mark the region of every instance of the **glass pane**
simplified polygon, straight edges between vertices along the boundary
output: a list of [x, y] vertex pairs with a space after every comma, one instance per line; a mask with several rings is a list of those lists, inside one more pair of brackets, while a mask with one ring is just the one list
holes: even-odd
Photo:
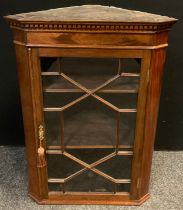
[[123, 94], [113, 93], [114, 94], [106, 93], [102, 93], [98, 94], [99, 96], [109, 102], [113, 105], [120, 109], [136, 109], [137, 107], [137, 100], [138, 94], [134, 93], [129, 93], [131, 94], [127, 93]]
[[48, 183], [48, 191], [52, 191], [59, 192], [63, 190], [62, 184], [54, 183]]
[[116, 74], [117, 74], [118, 66], [118, 59], [95, 58], [94, 58], [62, 58], [61, 61], [61, 71], [70, 77], [77, 82], [89, 89], [93, 89], [104, 83], [104, 82], [112, 77]]
[[117, 192], [130, 192], [130, 184], [118, 184], [117, 187]]
[[61, 118], [60, 116], [60, 112], [45, 112], [44, 118], [45, 120], [46, 142], [47, 146], [53, 146], [57, 145], [57, 146], [61, 145], [61, 129], [60, 122]]
[[139, 77], [136, 77], [122, 76], [113, 81], [108, 85], [103, 88], [99, 91], [96, 92], [113, 92], [111, 91], [115, 92], [122, 93], [125, 91], [132, 92], [130, 93], [136, 92], [138, 91], [139, 85]]
[[55, 57], [41, 57], [40, 62], [41, 64], [41, 68], [42, 72], [57, 72], [58, 70], [58, 59]]
[[130, 59], [121, 59], [122, 72], [136, 73], [140, 73], [141, 59], [137, 58], [132, 59], [134, 58]]
[[60, 69], [65, 73], [75, 76], [76, 79], [79, 74], [84, 77], [84, 73], [87, 77], [87, 71], [90, 75], [99, 74], [99, 76], [104, 76], [104, 78], [106, 74], [111, 75], [112, 75], [116, 74], [118, 69], [119, 65], [121, 66], [121, 71], [124, 72], [136, 73], [140, 73], [141, 59], [137, 58], [120, 58], [122, 59], [114, 58], [72, 58], [64, 57], [60, 58], [52, 57], [43, 57], [39, 60], [41, 60], [41, 66], [42, 72], [59, 72]]
[[66, 191], [75, 192], [79, 191], [82, 192], [99, 192], [103, 193], [108, 192], [113, 192], [114, 190], [114, 184], [108, 180], [101, 176], [91, 171], [85, 171], [85, 172], [77, 176], [71, 180], [67, 183], [66, 184]]
[[90, 148], [91, 149], [66, 149], [68, 153], [69, 153], [83, 161], [89, 164], [91, 164], [105, 157], [114, 152], [114, 149], [102, 148], [101, 149], [95, 148], [94, 149]]
[[99, 164], [96, 168], [109, 175], [116, 179], [130, 179], [131, 177], [131, 168], [132, 156], [117, 155], [108, 160], [103, 163]]
[[45, 108], [58, 107], [62, 107], [67, 105], [71, 102], [72, 102], [82, 96], [82, 94], [78, 93], [69, 93], [65, 94], [63, 93], [59, 93], [55, 92], [57, 93], [44, 93], [44, 106]]
[[62, 179], [67, 177], [78, 171], [83, 168], [83, 167], [79, 165], [79, 164], [72, 160], [62, 155], [49, 154], [47, 157], [48, 167], [48, 178], [58, 178]]
[[43, 90], [47, 92], [56, 91], [60, 90], [58, 91], [62, 92], [66, 89], [72, 90], [73, 89], [77, 89], [81, 91], [82, 91], [71, 83], [60, 76], [48, 76], [44, 75], [42, 78], [43, 84]]
[[87, 145], [114, 145], [115, 141], [116, 123], [116, 114], [110, 109], [97, 100], [90, 96], [86, 99], [72, 107], [66, 110], [64, 114], [65, 118], [64, 130], [65, 136], [65, 146], [72, 145], [78, 145], [82, 146]]
[[135, 111], [134, 113], [120, 113], [120, 118], [119, 135], [119, 144], [122, 145], [128, 145], [133, 146], [135, 135], [136, 116], [136, 115]]

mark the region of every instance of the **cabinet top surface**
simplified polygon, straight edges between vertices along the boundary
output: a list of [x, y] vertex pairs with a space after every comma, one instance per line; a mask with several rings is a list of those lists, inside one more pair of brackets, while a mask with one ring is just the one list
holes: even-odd
[[74, 22], [81, 22], [85, 21], [94, 22], [121, 22], [148, 23], [152, 23], [175, 22], [176, 20], [177, 19], [169, 17], [149, 13], [136, 11], [119, 8], [110, 6], [92, 5], [83, 5], [81, 6], [77, 6], [61, 8], [47, 10], [34, 12], [24, 13], [13, 15], [6, 16], [7, 19], [15, 20], [24, 22], [28, 21], [35, 22], [50, 22], [48, 21], [54, 22], [52, 21], [59, 22], [65, 22], [69, 21]]

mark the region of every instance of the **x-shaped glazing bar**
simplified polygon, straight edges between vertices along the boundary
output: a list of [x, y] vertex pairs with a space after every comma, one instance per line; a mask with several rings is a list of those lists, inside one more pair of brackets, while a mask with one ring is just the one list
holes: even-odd
[[[58, 151], [57, 155], [58, 154], [61, 154], [67, 157], [75, 162], [86, 168], [84, 168], [82, 169], [77, 172], [76, 172], [68, 177], [67, 177], [63, 179], [49, 179], [48, 182], [53, 182], [53, 183], [57, 182], [60, 183], [64, 183], [72, 179], [76, 176], [82, 173], [87, 170], [90, 170], [99, 175], [112, 182], [113, 183], [117, 184], [124, 183], [130, 183], [130, 179], [116, 179], [99, 170], [95, 168], [96, 166], [110, 159], [115, 156], [116, 156], [116, 154], [115, 152], [108, 155], [95, 162], [91, 164], [88, 164], [83, 161], [79, 159], [67, 152]], [[47, 151], [48, 155], [49, 154], [53, 153], [51, 151]], [[130, 152], [129, 154], [131, 155]]]
[[73, 101], [62, 107], [54, 108], [44, 108], [44, 111], [63, 111], [68, 108], [72, 106], [86, 98], [90, 96], [94, 97], [95, 98], [107, 106], [114, 110], [118, 112], [136, 112], [136, 109], [120, 109], [114, 105], [97, 95], [94, 93], [96, 92], [109, 84], [121, 76], [122, 75], [118, 74], [112, 78], [108, 80], [104, 83], [96, 88], [92, 90], [90, 90], [86, 88], [82, 85], [77, 82], [69, 77], [65, 74], [63, 73], [58, 74], [61, 76], [72, 84], [79, 88], [80, 89], [86, 92], [87, 93]]

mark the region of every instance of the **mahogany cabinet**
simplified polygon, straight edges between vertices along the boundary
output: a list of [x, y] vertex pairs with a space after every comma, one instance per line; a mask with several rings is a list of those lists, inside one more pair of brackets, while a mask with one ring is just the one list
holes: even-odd
[[169, 29], [175, 23], [176, 19], [158, 15], [112, 7], [96, 5], [85, 5], [5, 16], [13, 32], [17, 61], [27, 151], [29, 186], [29, 195], [40, 204], [102, 204], [139, 205], [150, 197], [148, 192], [152, 157], [161, 87], [168, 33]]

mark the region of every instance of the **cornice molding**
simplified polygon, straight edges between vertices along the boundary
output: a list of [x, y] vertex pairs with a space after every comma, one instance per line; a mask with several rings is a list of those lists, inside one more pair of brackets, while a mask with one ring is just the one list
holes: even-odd
[[156, 23], [157, 24], [151, 23], [126, 23], [128, 22], [122, 23], [106, 23], [98, 22], [94, 23], [86, 22], [61, 22], [63, 23], [47, 22], [42, 23], [36, 22], [21, 22], [13, 20], [8, 20], [10, 27], [14, 28], [18, 28], [24, 30], [31, 30], [36, 31], [38, 30], [43, 31], [47, 30], [52, 31], [60, 31], [71, 32], [75, 31], [80, 32], [119, 32], [117, 33], [124, 32], [156, 32], [170, 29], [174, 22]]

